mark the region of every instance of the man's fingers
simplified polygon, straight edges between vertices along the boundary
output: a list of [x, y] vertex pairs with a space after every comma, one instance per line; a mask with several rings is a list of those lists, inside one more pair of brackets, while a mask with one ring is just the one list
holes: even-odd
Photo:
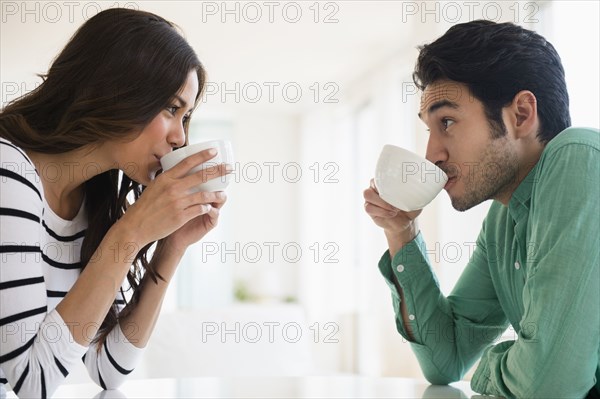
[[363, 194], [365, 201], [372, 204], [382, 208], [388, 211], [393, 211], [397, 212], [399, 210], [388, 203], [384, 201], [374, 189], [370, 187], [370, 188], [364, 190]]
[[374, 190], [375, 192], [375, 193], [379, 194], [379, 193], [376, 187], [374, 179], [371, 179], [370, 182], [370, 188]]
[[371, 203], [366, 202], [364, 205], [366, 211], [369, 216], [374, 217], [386, 218], [390, 218], [394, 217], [398, 215], [398, 211], [392, 211], [382, 208]]

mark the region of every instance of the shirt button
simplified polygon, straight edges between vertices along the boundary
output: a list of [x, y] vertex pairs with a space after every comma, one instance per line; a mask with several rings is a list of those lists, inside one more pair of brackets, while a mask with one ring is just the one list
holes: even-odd
[[519, 270], [520, 269], [520, 265], [518, 261], [516, 263], [515, 261], [514, 267], [515, 265], [515, 269]]
[[411, 314], [408, 316], [409, 320], [413, 321], [415, 320], [415, 316], [412, 314]]
[[396, 270], [400, 273], [402, 273], [404, 270], [404, 266], [400, 264], [400, 265], [397, 266]]

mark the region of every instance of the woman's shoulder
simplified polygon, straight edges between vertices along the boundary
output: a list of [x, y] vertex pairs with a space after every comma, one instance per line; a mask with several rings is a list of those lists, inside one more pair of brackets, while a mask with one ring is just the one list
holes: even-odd
[[0, 137], [0, 184], [22, 185], [28, 186], [36, 192], [41, 200], [42, 187], [40, 177], [32, 161], [23, 149], [4, 138]]
[[24, 150], [7, 139], [0, 137], [0, 154], [3, 156], [0, 158], [2, 166], [4, 167], [5, 163], [12, 162], [16, 162], [25, 161], [33, 167], [33, 162], [27, 155]]

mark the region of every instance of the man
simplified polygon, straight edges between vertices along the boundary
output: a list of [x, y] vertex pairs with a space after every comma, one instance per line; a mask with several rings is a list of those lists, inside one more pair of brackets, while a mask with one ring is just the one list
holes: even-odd
[[[391, 289], [398, 332], [409, 340], [427, 379], [434, 384], [445, 384], [461, 379], [476, 361], [480, 360], [471, 382], [472, 389], [479, 393], [521, 398], [598, 397], [600, 390], [600, 135], [597, 129], [570, 128], [567, 90], [560, 58], [551, 44], [538, 34], [513, 24], [476, 21], [455, 26], [436, 41], [421, 48], [413, 78], [423, 92], [419, 115], [430, 131], [426, 157], [450, 176], [445, 188], [454, 208], [462, 212], [488, 199], [494, 199], [477, 240], [477, 247], [449, 297], [443, 297], [427, 259], [424, 240], [416, 222], [421, 211], [403, 212], [381, 200], [373, 183], [364, 193], [366, 211], [384, 231], [389, 247], [378, 266]], [[510, 323], [518, 335], [518, 340], [492, 344]]]

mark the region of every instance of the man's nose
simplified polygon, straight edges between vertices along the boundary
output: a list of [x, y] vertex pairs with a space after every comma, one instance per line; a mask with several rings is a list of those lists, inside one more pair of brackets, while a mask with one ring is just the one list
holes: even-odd
[[431, 133], [428, 142], [426, 152], [426, 159], [438, 166], [448, 160], [448, 155], [447, 151], [441, 142], [441, 141], [436, 138], [433, 133]]

